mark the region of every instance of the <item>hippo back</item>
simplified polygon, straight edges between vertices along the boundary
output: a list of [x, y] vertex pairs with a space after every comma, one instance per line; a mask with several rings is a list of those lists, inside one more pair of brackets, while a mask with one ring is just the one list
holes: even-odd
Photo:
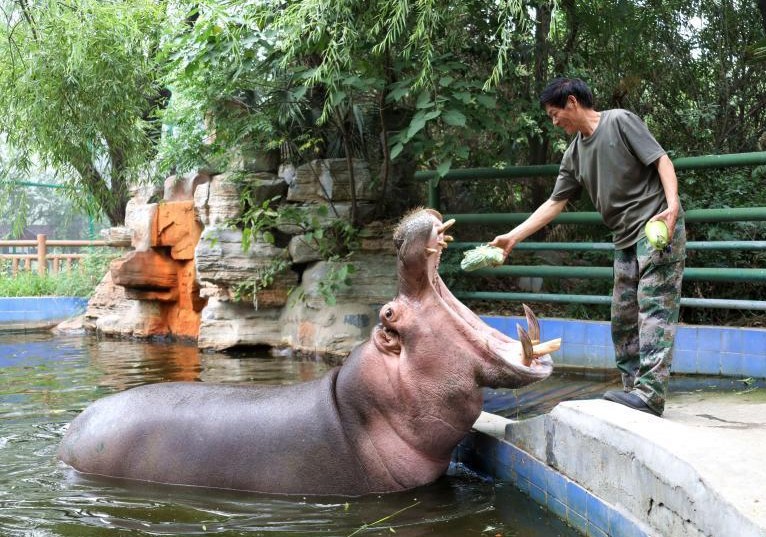
[[289, 386], [258, 388], [246, 386], [175, 382], [141, 386], [96, 401], [72, 422], [60, 447], [59, 456], [66, 463], [83, 473], [163, 483], [278, 493], [325, 494], [362, 494], [376, 488], [367, 478], [347, 439], [339, 418], [334, 392], [337, 373], [337, 368], [318, 380]]

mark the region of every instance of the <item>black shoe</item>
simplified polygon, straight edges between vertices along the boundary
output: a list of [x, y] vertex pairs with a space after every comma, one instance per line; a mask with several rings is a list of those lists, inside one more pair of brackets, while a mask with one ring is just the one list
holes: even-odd
[[603, 397], [606, 400], [621, 404], [628, 407], [644, 412], [660, 417], [661, 417], [662, 413], [655, 410], [647, 405], [639, 396], [632, 392], [626, 392], [622, 390], [612, 390], [605, 393]]

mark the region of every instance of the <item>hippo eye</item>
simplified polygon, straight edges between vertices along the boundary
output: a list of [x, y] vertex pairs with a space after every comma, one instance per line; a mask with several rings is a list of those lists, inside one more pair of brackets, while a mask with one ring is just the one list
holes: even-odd
[[400, 312], [396, 305], [396, 304], [389, 303], [384, 305], [380, 310], [379, 317], [380, 321], [389, 326], [389, 327], [397, 322], [400, 315]]

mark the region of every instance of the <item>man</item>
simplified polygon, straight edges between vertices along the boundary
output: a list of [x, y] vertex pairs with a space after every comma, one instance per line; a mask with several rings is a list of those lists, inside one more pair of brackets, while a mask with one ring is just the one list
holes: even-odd
[[[685, 230], [674, 165], [637, 115], [622, 109], [600, 111], [594, 110], [592, 93], [581, 79], [558, 78], [550, 82], [540, 96], [540, 102], [553, 124], [576, 136], [564, 153], [552, 195], [522, 223], [507, 233], [496, 237], [490, 244], [503, 249], [505, 256], [520, 242], [552, 221], [564, 208], [568, 200], [576, 198], [585, 189], [608, 227], [612, 230], [615, 249], [614, 262], [614, 285], [611, 314], [612, 334], [618, 368], [622, 374], [623, 390], [608, 391], [603, 398], [639, 410], [661, 416], [664, 410], [676, 325], [679, 313], [682, 277], [685, 259]], [[650, 245], [644, 234], [645, 223], [651, 220], [664, 220], [672, 239], [668, 249], [658, 251]]]

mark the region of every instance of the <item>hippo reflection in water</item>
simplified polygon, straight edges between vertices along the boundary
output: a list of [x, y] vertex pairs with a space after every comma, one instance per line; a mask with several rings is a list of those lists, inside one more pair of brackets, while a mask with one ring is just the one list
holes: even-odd
[[399, 289], [397, 296], [380, 309], [380, 323], [374, 328], [370, 339], [353, 349], [343, 365], [328, 372], [323, 378], [300, 384], [272, 388], [185, 382], [169, 382], [137, 387], [96, 401], [73, 420], [60, 446], [58, 457], [81, 473], [152, 482], [283, 494], [351, 496], [403, 490], [433, 482], [447, 470], [453, 449], [469, 431], [482, 410], [482, 387], [519, 387], [547, 378], [553, 369], [549, 353], [559, 345], [539, 343], [539, 329], [533, 314], [525, 307], [530, 333], [519, 327], [519, 342], [489, 327], [451, 294], [437, 273], [441, 252], [451, 238], [444, 233], [453, 221], [443, 223], [439, 212], [420, 208], [405, 216], [394, 231]]

